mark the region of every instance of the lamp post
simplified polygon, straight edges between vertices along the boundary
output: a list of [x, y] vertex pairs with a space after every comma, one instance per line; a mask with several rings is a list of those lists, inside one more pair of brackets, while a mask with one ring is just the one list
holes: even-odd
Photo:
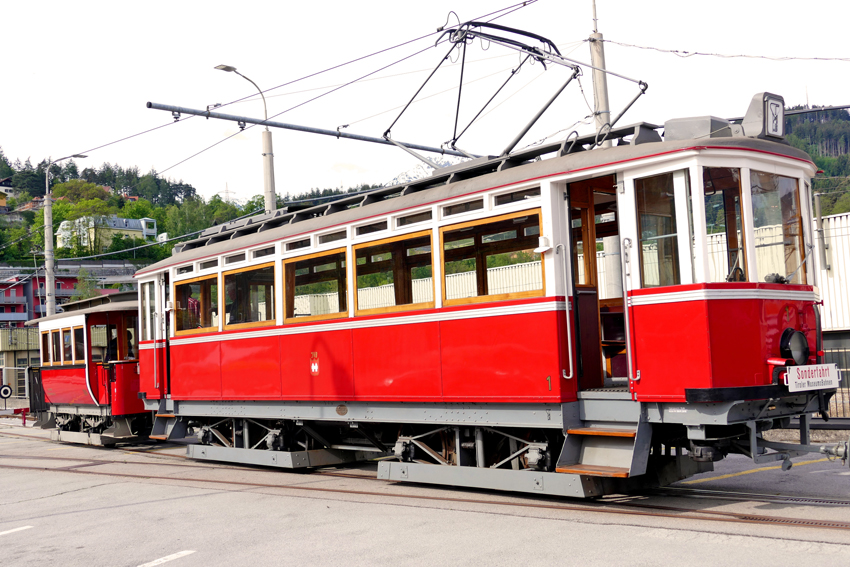
[[[273, 154], [271, 133], [267, 125], [262, 133], [262, 151], [264, 171], [264, 198], [265, 212], [270, 213], [276, 209], [276, 201], [273, 160]], [[265, 120], [268, 121], [268, 117], [266, 103], [263, 92], [256, 83], [246, 76], [238, 72], [235, 67], [224, 65], [219, 65], [214, 68], [227, 72], [233, 72], [247, 80], [256, 87], [261, 95], [264, 105], [264, 112]]]
[[44, 234], [45, 244], [44, 248], [45, 258], [45, 270], [46, 306], [47, 316], [55, 315], [56, 311], [55, 294], [54, 259], [53, 232], [52, 201], [50, 194], [50, 165], [72, 158], [86, 158], [86, 155], [76, 154], [51, 161], [48, 157], [45, 175], [44, 227], [45, 232]]

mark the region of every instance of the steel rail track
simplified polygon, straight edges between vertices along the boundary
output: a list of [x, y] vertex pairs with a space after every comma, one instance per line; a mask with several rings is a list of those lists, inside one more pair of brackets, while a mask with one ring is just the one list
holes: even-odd
[[[310, 487], [287, 484], [254, 483], [238, 481], [230, 481], [94, 471], [78, 469], [113, 464], [183, 467], [200, 470], [254, 470], [271, 472], [266, 469], [241, 466], [147, 462], [77, 457], [7, 455], [0, 453], [0, 457], [24, 460], [41, 460], [83, 462], [87, 464], [56, 468], [32, 467], [0, 464], [0, 468], [64, 472], [131, 478], [207, 483], [262, 488], [287, 489], [368, 496], [382, 496], [394, 498], [418, 500], [423, 499], [451, 502], [502, 506], [647, 516], [728, 522], [822, 528], [850, 531], [850, 522], [769, 516], [754, 514], [705, 510], [629, 502], [590, 502], [579, 505], [565, 505], [526, 502], [522, 503], [436, 496], [424, 496], [356, 490]], [[850, 501], [716, 491], [690, 488], [666, 487], [647, 491], [647, 494], [664, 496], [771, 503], [789, 503], [803, 505], [850, 506]], [[374, 474], [361, 474], [318, 469], [301, 473], [316, 476], [327, 476], [375, 481], [386, 483]], [[162, 458], [186, 459], [181, 455], [170, 455], [137, 450], [119, 449], [132, 454], [149, 455]], [[0, 435], [11, 435], [39, 440], [45, 440], [41, 437], [3, 432]], [[91, 447], [101, 450], [115, 450], [108, 448]]]
[[850, 499], [832, 499], [808, 497], [799, 497], [769, 494], [701, 489], [671, 486], [645, 491], [646, 495], [677, 497], [681, 498], [710, 499], [767, 503], [786, 503], [817, 506], [840, 507], [850, 507]]
[[[648, 504], [599, 502], [584, 503], [579, 505], [553, 504], [538, 502], [515, 502], [430, 495], [417, 495], [411, 494], [285, 484], [264, 483], [112, 472], [90, 470], [89, 467], [111, 463], [92, 459], [80, 458], [76, 459], [60, 458], [86, 462], [87, 464], [58, 468], [0, 464], [0, 469], [67, 473], [96, 476], [105, 476], [129, 479], [195, 483], [248, 488], [258, 488], [299, 491], [315, 494], [333, 494], [374, 497], [413, 501], [434, 501], [467, 504], [475, 504], [503, 508], [518, 508], [597, 513], [627, 516], [654, 517], [743, 524], [777, 525], [850, 531], [850, 522], [831, 520], [817, 520], [801, 518], [779, 517], [745, 513], [697, 510]], [[29, 457], [31, 461], [42, 457]]]

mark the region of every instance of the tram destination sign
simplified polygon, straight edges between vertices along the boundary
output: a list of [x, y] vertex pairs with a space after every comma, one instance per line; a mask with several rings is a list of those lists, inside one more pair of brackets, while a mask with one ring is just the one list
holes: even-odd
[[785, 377], [785, 382], [790, 392], [794, 392], [812, 390], [837, 388], [840, 384], [840, 373], [836, 364], [822, 364], [818, 365], [794, 366], [787, 367]]

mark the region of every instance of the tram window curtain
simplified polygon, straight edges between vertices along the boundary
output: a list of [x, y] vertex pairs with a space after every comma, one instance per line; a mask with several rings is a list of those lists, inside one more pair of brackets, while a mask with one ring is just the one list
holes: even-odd
[[789, 283], [806, 284], [805, 270], [800, 268], [805, 257], [803, 246], [803, 231], [797, 180], [793, 178], [751, 170], [750, 177], [754, 226], [754, 235], [758, 281], [765, 281], [766, 276], [774, 273], [784, 277], [794, 274]]
[[226, 328], [269, 325], [274, 323], [275, 318], [274, 291], [275, 273], [274, 262], [224, 273], [224, 308], [222, 314]]
[[211, 277], [199, 278], [175, 283], [176, 313], [176, 324], [175, 333], [180, 334], [186, 334], [196, 332], [209, 332], [216, 331], [218, 327], [219, 307], [218, 279], [216, 275]]
[[703, 185], [705, 216], [709, 261], [709, 282], [747, 281], [745, 246], [741, 205], [741, 189], [740, 170], [735, 168], [704, 167], [703, 172]]
[[356, 314], [364, 314], [434, 307], [434, 290], [432, 256], [432, 240], [430, 230], [362, 245], [355, 247], [355, 266], [357, 297]]
[[540, 255], [534, 252], [540, 232], [540, 208], [442, 228], [441, 239], [443, 254], [444, 305], [450, 305], [532, 297], [544, 295], [544, 274]]
[[635, 180], [635, 195], [637, 204], [638, 228], [640, 242], [639, 253], [641, 264], [641, 287], [645, 288], [680, 284], [678, 243], [674, 189], [674, 172]]
[[348, 315], [346, 259], [345, 248], [285, 260], [284, 265], [285, 291], [285, 323], [292, 323], [343, 317]]

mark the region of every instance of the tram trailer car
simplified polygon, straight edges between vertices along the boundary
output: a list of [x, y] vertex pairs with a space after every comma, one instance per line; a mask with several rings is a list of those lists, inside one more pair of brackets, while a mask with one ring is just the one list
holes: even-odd
[[[808, 415], [826, 412], [839, 378], [837, 368], [823, 363], [810, 217], [810, 180], [817, 170], [807, 155], [784, 142], [781, 97], [763, 92], [753, 99], [742, 125], [709, 116], [672, 120], [662, 127], [644, 123], [612, 129], [615, 147], [593, 149], [595, 136], [530, 148], [505, 157], [476, 159], [437, 171], [429, 178], [303, 209], [289, 208], [213, 228], [177, 248], [172, 257], [139, 271], [141, 388], [145, 406], [156, 413], [151, 437], [164, 439], [196, 434], [200, 443], [187, 447], [190, 458], [289, 468], [314, 467], [378, 457], [380, 479], [586, 497], [669, 483], [707, 470], [730, 452], [790, 466], [791, 451], [818, 451], [845, 458], [847, 443], [812, 447], [808, 442]], [[763, 431], [788, 425], [800, 417], [802, 445], [765, 441]]]
[[35, 426], [50, 430], [52, 440], [93, 445], [112, 445], [116, 443], [132, 443], [145, 440], [152, 424], [152, 415], [139, 397], [138, 322], [138, 298], [135, 292], [108, 295], [64, 304], [62, 313], [30, 321], [27, 325], [39, 325], [41, 366], [36, 373], [36, 385], [43, 403]]

